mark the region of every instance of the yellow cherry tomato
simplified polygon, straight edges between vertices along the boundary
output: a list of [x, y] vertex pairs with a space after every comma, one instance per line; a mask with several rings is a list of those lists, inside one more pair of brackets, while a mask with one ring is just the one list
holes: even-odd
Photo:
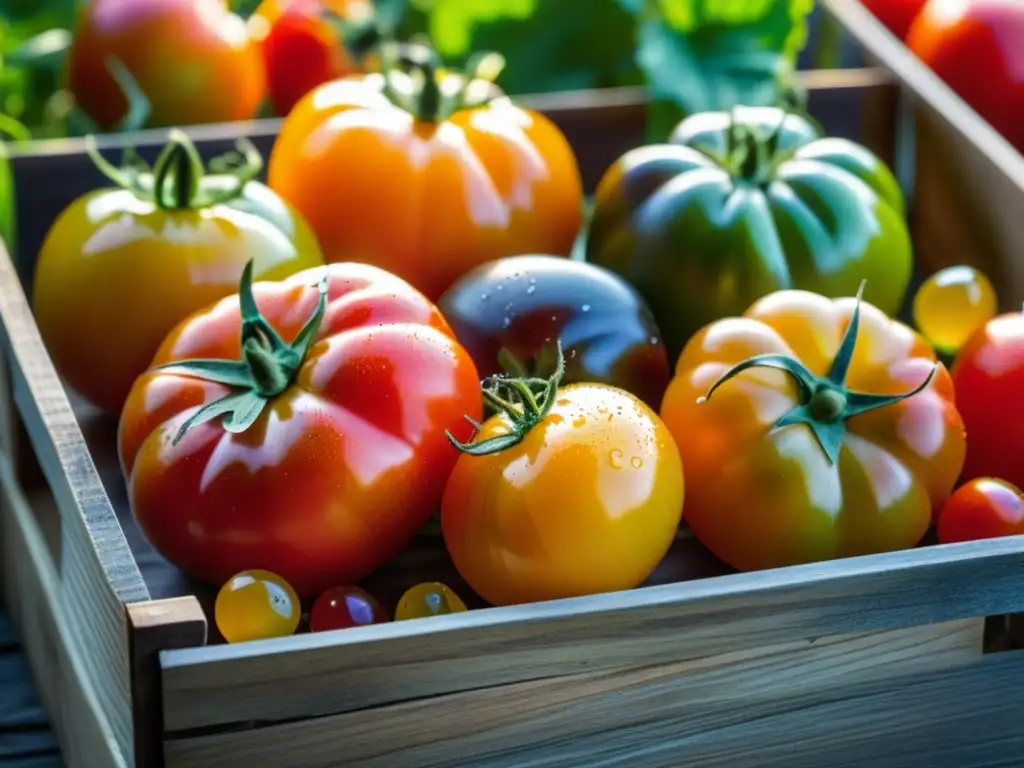
[[440, 582], [427, 582], [416, 585], [405, 592], [399, 601], [395, 614], [395, 621], [421, 618], [467, 611], [466, 605], [450, 588]]
[[442, 503], [442, 533], [455, 566], [471, 588], [493, 605], [516, 604], [636, 588], [652, 573], [672, 544], [680, 522], [684, 495], [683, 468], [677, 447], [660, 417], [635, 396], [609, 385], [578, 383], [558, 389], [564, 362], [559, 351], [559, 369], [541, 393], [521, 394], [519, 406], [485, 388], [486, 398], [504, 410], [485, 422], [471, 445], [458, 445], [463, 452], [448, 482]]
[[301, 605], [297, 595], [289, 583], [276, 574], [263, 570], [255, 569], [241, 572], [230, 579], [219, 591], [215, 604], [215, 619], [218, 630], [227, 642], [233, 643], [292, 635], [297, 628], [301, 617]]
[[995, 316], [998, 309], [996, 292], [991, 282], [984, 274], [969, 266], [956, 266], [941, 270], [930, 276], [916, 293], [913, 304], [914, 321], [921, 333], [940, 351], [950, 353], [958, 351], [975, 331]]
[[118, 186], [98, 189], [76, 199], [56, 218], [41, 247], [35, 274], [33, 303], [39, 329], [58, 370], [69, 386], [111, 416], [118, 416], [135, 379], [146, 370], [167, 334], [189, 315], [235, 292], [244, 267], [252, 259], [255, 280], [275, 280], [323, 263], [315, 236], [299, 215], [266, 186], [245, 177], [260, 169], [260, 157], [249, 155], [245, 165], [231, 173], [205, 174], [196, 151], [185, 135], [175, 132], [153, 170], [115, 169], [97, 157], [97, 162]]

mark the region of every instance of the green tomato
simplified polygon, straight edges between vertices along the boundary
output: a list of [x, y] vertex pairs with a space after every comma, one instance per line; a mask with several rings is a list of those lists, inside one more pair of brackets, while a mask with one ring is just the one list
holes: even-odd
[[680, 122], [667, 144], [644, 146], [626, 153], [607, 171], [598, 188], [587, 244], [587, 260], [615, 271], [632, 283], [650, 306], [673, 361], [694, 332], [713, 321], [743, 313], [754, 301], [775, 290], [795, 288], [813, 291], [831, 298], [853, 295], [866, 279], [864, 299], [892, 316], [900, 311], [909, 284], [913, 259], [902, 194], [892, 172], [872, 152], [848, 140], [824, 137], [808, 119], [776, 108], [738, 108], [731, 112], [702, 112]]

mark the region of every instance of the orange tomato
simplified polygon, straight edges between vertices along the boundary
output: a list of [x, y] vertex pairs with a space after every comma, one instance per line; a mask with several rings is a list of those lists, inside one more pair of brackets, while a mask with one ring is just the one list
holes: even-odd
[[[442, 530], [446, 546], [459, 573], [478, 594], [493, 605], [508, 605], [636, 588], [653, 572], [672, 544], [680, 522], [684, 496], [684, 478], [678, 450], [660, 417], [633, 395], [605, 384], [573, 384], [557, 389], [564, 368], [561, 364], [544, 392], [522, 407], [504, 402], [502, 412], [486, 421], [470, 445], [458, 445], [463, 451], [447, 483], [441, 507]], [[484, 390], [491, 404], [498, 402], [493, 392]]]
[[114, 129], [128, 111], [128, 100], [109, 68], [108, 57], [115, 57], [126, 67], [150, 102], [149, 126], [170, 126], [250, 119], [254, 116], [265, 93], [262, 64], [257, 46], [249, 40], [244, 20], [227, 10], [224, 0], [95, 0], [81, 4], [67, 65], [68, 86], [78, 105], [104, 130]]
[[367, 21], [374, 15], [370, 0], [263, 0], [248, 22], [251, 36], [259, 43], [264, 63], [269, 98], [277, 115], [286, 115], [304, 95], [321, 84], [360, 71], [359, 63], [348, 51], [337, 24], [324, 16], [331, 11], [341, 19], [355, 23]]
[[740, 570], [753, 570], [913, 547], [919, 542], [952, 490], [965, 460], [965, 433], [949, 374], [922, 336], [873, 307], [850, 299], [831, 300], [809, 292], [785, 289], [756, 302], [742, 317], [713, 322], [695, 335], [683, 350], [660, 412], [679, 446], [689, 481], [685, 517], [696, 536], [723, 561]]
[[486, 260], [528, 252], [569, 255], [582, 219], [582, 188], [578, 164], [566, 139], [555, 125], [538, 113], [519, 107], [482, 78], [441, 71], [420, 61], [417, 76], [385, 66], [385, 72], [345, 78], [323, 86], [308, 94], [286, 118], [269, 161], [268, 184], [301, 211], [315, 230], [328, 261], [351, 260], [367, 262], [402, 276], [434, 301], [460, 276]]

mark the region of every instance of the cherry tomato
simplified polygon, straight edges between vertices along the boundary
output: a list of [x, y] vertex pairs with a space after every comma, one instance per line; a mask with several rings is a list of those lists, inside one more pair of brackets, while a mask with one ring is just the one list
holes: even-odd
[[150, 103], [149, 126], [171, 126], [250, 119], [254, 116], [265, 93], [263, 68], [258, 47], [249, 40], [243, 19], [227, 10], [224, 0], [94, 0], [80, 5], [67, 65], [68, 86], [79, 106], [105, 131], [115, 128], [128, 111], [128, 100], [109, 67], [108, 58], [115, 57], [126, 67]]
[[1024, 534], [1024, 494], [1013, 484], [993, 478], [977, 478], [961, 486], [946, 502], [938, 519], [937, 532], [940, 543], [952, 543]]
[[971, 334], [995, 316], [997, 309], [997, 299], [994, 287], [985, 275], [970, 266], [956, 266], [941, 270], [930, 276], [916, 293], [913, 304], [914, 321], [921, 332], [936, 348], [945, 353], [954, 353], [964, 344]]
[[1016, 409], [1024, 389], [1024, 315], [1015, 312], [997, 316], [976, 331], [960, 349], [951, 371], [956, 394], [956, 401], [969, 436], [966, 460], [961, 477], [962, 482], [984, 477], [994, 477], [1024, 488], [1024, 419], [1019, 416]]
[[638, 396], [654, 409], [659, 406], [670, 377], [669, 361], [652, 314], [634, 288], [613, 272], [585, 262], [544, 255], [521, 255], [485, 263], [460, 278], [441, 298], [438, 305], [482, 375], [523, 372], [535, 376], [550, 376], [555, 366], [550, 353], [556, 340], [561, 340], [566, 360], [565, 382], [611, 383]]
[[232, 577], [221, 587], [215, 602], [215, 619], [218, 630], [227, 642], [232, 643], [287, 636], [296, 632], [301, 616], [300, 601], [293, 588], [281, 577], [269, 571], [254, 569], [240, 572]]
[[740, 318], [727, 318], [703, 328], [684, 348], [660, 412], [679, 446], [688, 481], [685, 519], [698, 539], [727, 564], [746, 571], [911, 548], [921, 540], [951, 492], [964, 460], [965, 436], [949, 376], [929, 344], [913, 330], [858, 299], [831, 299], [809, 292], [785, 289], [758, 300]]
[[321, 594], [314, 604], [310, 618], [310, 629], [314, 632], [336, 630], [387, 622], [388, 618], [383, 608], [375, 598], [364, 590], [354, 586], [339, 586], [330, 588]]
[[340, 18], [353, 23], [368, 22], [373, 16], [373, 7], [370, 0], [263, 0], [248, 22], [252, 37], [260, 43], [270, 100], [278, 115], [287, 115], [300, 99], [319, 85], [360, 71], [359, 64], [348, 51], [336, 23], [326, 18], [325, 13], [332, 12]]
[[421, 79], [396, 69], [338, 80], [313, 90], [286, 117], [269, 161], [269, 184], [303, 213], [315, 230], [328, 261], [355, 260], [376, 265], [404, 278], [434, 301], [460, 276], [484, 261], [521, 253], [570, 254], [582, 219], [582, 184], [573, 151], [558, 128], [541, 114], [518, 107], [480, 76], [438, 71], [429, 61], [415, 62]]
[[929, 0], [914, 22], [907, 37], [907, 45], [911, 50], [1013, 145], [1024, 152], [1024, 78], [1020, 75], [1024, 63], [1024, 4], [1011, 0]]
[[895, 35], [902, 40], [905, 40], [913, 22], [926, 4], [926, 0], [861, 0], [864, 6], [869, 10]]
[[443, 537], [455, 567], [473, 590], [493, 605], [507, 605], [628, 589], [641, 585], [663, 558], [677, 533], [683, 505], [683, 471], [678, 451], [666, 427], [654, 411], [626, 391], [603, 384], [574, 384], [558, 388], [565, 365], [559, 348], [557, 369], [540, 393], [525, 394], [530, 382], [501, 380], [500, 387], [518, 395], [520, 406], [488, 389], [485, 397], [503, 410], [483, 424], [471, 445], [458, 444], [463, 453], [448, 481], [441, 507]]
[[234, 292], [246, 262], [253, 259], [255, 277], [274, 280], [323, 263], [316, 239], [299, 214], [258, 181], [242, 182], [259, 171], [260, 159], [249, 146], [248, 164], [233, 175], [205, 174], [194, 147], [185, 135], [175, 131], [152, 172], [130, 173], [109, 167], [99, 156], [96, 161], [119, 187], [98, 189], [77, 199], [56, 218], [45, 239], [36, 264], [33, 300], [38, 327], [60, 374], [72, 388], [112, 417], [118, 416], [134, 380], [146, 370], [161, 343], [175, 325], [193, 312]]
[[301, 272], [284, 281], [251, 284], [251, 269], [244, 270], [239, 293], [191, 316], [173, 330], [155, 356], [152, 369], [135, 382], [120, 422], [119, 449], [132, 512], [145, 536], [167, 560], [198, 579], [216, 583], [243, 567], [263, 567], [285, 577], [302, 597], [317, 595], [331, 586], [356, 583], [399, 552], [438, 508], [446, 479], [458, 456], [446, 437], [447, 431], [466, 436], [472, 431], [462, 414], [481, 416], [482, 406], [474, 364], [455, 339], [437, 308], [403, 281], [368, 264], [340, 263]]
[[399, 600], [395, 614], [395, 621], [430, 617], [434, 616], [467, 611], [467, 606], [451, 589], [442, 583], [434, 582], [429, 582], [416, 585], [405, 592]]

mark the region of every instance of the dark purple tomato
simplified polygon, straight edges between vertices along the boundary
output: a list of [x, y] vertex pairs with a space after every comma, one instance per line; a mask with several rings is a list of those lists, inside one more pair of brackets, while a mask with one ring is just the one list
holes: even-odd
[[561, 341], [566, 363], [565, 383], [592, 382], [614, 385], [633, 394], [657, 410], [670, 380], [670, 364], [653, 316], [635, 289], [611, 271], [590, 263], [545, 255], [520, 255], [486, 262], [461, 277], [438, 301], [458, 340], [472, 357], [481, 376], [514, 372], [508, 368], [517, 366], [528, 375], [546, 377], [554, 371], [557, 340]]

